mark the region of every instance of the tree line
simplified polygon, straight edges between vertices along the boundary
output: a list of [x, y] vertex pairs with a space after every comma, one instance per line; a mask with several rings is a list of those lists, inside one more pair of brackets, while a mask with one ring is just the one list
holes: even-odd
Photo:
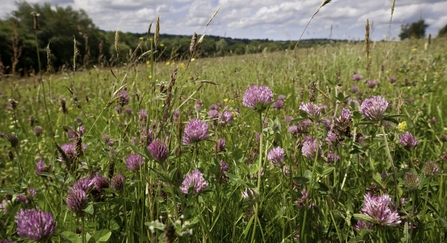
[[[7, 74], [27, 75], [41, 71], [52, 72], [57, 71], [92, 67], [94, 65], [101, 67], [108, 66], [125, 65], [132, 54], [139, 55], [149, 50], [153, 39], [146, 33], [139, 33], [119, 32], [119, 49], [115, 47], [116, 31], [104, 31], [98, 28], [84, 10], [75, 10], [71, 7], [52, 6], [48, 3], [42, 4], [31, 4], [25, 1], [17, 1], [15, 10], [5, 19], [0, 19], [0, 75]], [[197, 52], [198, 57], [210, 57], [246, 54], [264, 52], [271, 52], [294, 48], [296, 41], [274, 41], [266, 39], [237, 39], [215, 36], [206, 36], [201, 43]], [[156, 56], [157, 61], [177, 60], [189, 58], [189, 48], [192, 36], [160, 34]], [[300, 41], [300, 48], [316, 45], [343, 41], [347, 40], [312, 39]], [[420, 25], [405, 25], [401, 30], [409, 33], [403, 37], [412, 37], [415, 29], [420, 37]], [[422, 22], [422, 28], [425, 34], [426, 25]]]

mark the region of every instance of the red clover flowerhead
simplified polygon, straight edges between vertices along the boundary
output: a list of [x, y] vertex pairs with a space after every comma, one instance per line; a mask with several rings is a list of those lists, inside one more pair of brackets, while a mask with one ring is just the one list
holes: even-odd
[[75, 212], [77, 216], [81, 216], [83, 215], [83, 211], [82, 210], [86, 208], [88, 204], [88, 199], [87, 195], [85, 191], [80, 189], [75, 189], [73, 188], [68, 191], [68, 194], [66, 200], [67, 205], [70, 211]]
[[168, 157], [169, 153], [167, 148], [165, 144], [160, 140], [157, 139], [153, 141], [147, 148], [151, 154], [153, 158], [157, 161], [161, 162], [165, 161]]
[[398, 135], [400, 142], [400, 144], [406, 148], [406, 149], [410, 150], [416, 147], [418, 143], [418, 141], [411, 133], [407, 131], [407, 132]]
[[199, 142], [208, 138], [208, 124], [204, 121], [195, 118], [195, 119], [190, 120], [186, 126], [185, 126], [183, 138], [183, 144], [188, 145], [198, 142]]
[[360, 112], [365, 118], [367, 120], [375, 122], [381, 121], [388, 106], [388, 102], [382, 97], [378, 96], [374, 96], [370, 98], [363, 101], [360, 108]]
[[56, 228], [56, 223], [51, 213], [47, 212], [43, 212], [32, 209], [22, 209], [15, 215], [15, 221], [17, 224], [17, 234], [23, 238], [35, 241], [43, 241], [49, 239], [53, 234]]
[[388, 194], [384, 194], [381, 196], [373, 196], [369, 193], [364, 196], [364, 205], [361, 210], [361, 213], [366, 215], [372, 218], [374, 223], [379, 225], [386, 226], [394, 226], [400, 224], [401, 220], [399, 216], [397, 211], [392, 211], [389, 206], [392, 205], [392, 200]]
[[259, 109], [259, 111], [263, 111], [272, 101], [273, 103], [273, 93], [269, 87], [267, 86], [263, 86], [253, 85], [246, 89], [246, 90], [243, 96], [243, 105], [248, 108], [256, 110]]
[[281, 166], [284, 160], [285, 150], [280, 147], [275, 147], [277, 148], [272, 148], [268, 153], [267, 157], [270, 162], [271, 162], [276, 166]]
[[140, 169], [140, 168], [144, 163], [144, 159], [141, 155], [135, 154], [130, 154], [126, 159], [126, 167], [131, 170], [135, 171]]
[[180, 189], [184, 194], [188, 194], [189, 189], [192, 185], [193, 189], [193, 192], [197, 194], [201, 192], [207, 188], [208, 184], [205, 180], [202, 173], [197, 169], [194, 169], [192, 172], [188, 173], [181, 186], [180, 185]]

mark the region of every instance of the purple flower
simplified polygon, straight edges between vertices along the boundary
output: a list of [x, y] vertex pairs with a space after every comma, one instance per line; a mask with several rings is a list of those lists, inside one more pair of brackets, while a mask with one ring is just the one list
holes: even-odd
[[410, 150], [417, 146], [418, 142], [416, 138], [409, 132], [408, 131], [406, 132], [398, 135], [400, 142], [400, 144], [406, 148], [406, 149]]
[[393, 76], [392, 75], [389, 79], [389, 82], [392, 84], [396, 82], [396, 78]]
[[277, 109], [278, 109], [282, 108], [284, 104], [283, 100], [276, 100], [278, 101], [274, 102], [273, 107]]
[[254, 198], [255, 196], [255, 195], [254, 191], [250, 188], [246, 188], [242, 193], [242, 197], [245, 199], [247, 199]]
[[379, 84], [379, 82], [374, 80], [369, 80], [367, 83], [367, 85], [369, 88], [373, 88]]
[[225, 172], [228, 171], [229, 167], [228, 163], [227, 163], [223, 161], [222, 161], [219, 163], [221, 172]]
[[117, 93], [118, 100], [118, 104], [122, 107], [128, 104], [129, 102], [128, 93], [124, 91], [121, 91]]
[[284, 160], [285, 150], [280, 147], [275, 147], [277, 148], [273, 148], [268, 152], [267, 157], [269, 161], [273, 163], [273, 164], [277, 166], [281, 166], [281, 165]]
[[121, 113], [122, 109], [122, 106], [118, 105], [119, 106], [115, 106], [114, 109], [117, 113]]
[[352, 112], [349, 110], [345, 108], [344, 107], [340, 113], [340, 117], [337, 120], [340, 122], [350, 122], [351, 116], [352, 116]]
[[188, 173], [181, 186], [180, 185], [180, 189], [184, 194], [188, 194], [189, 189], [192, 185], [193, 189], [193, 192], [197, 194], [201, 192], [207, 188], [208, 184], [203, 177], [203, 175], [198, 169], [194, 169], [192, 172]]
[[294, 125], [290, 126], [289, 125], [288, 132], [291, 133], [293, 135], [297, 134], [298, 132], [298, 126]]
[[116, 175], [112, 177], [111, 182], [111, 188], [119, 193], [121, 193], [124, 189], [125, 181], [125, 177], [121, 174], [116, 174]]
[[208, 117], [211, 119], [215, 119], [219, 118], [219, 112], [215, 109], [211, 109], [213, 110], [209, 110], [208, 113]]
[[43, 241], [49, 239], [53, 234], [56, 228], [56, 224], [51, 213], [38, 211], [31, 209], [22, 209], [15, 215], [15, 221], [17, 224], [17, 234], [23, 238], [35, 241]]
[[180, 115], [181, 114], [179, 110], [174, 110], [172, 114], [172, 115], [175, 121]]
[[433, 161], [429, 161], [424, 164], [422, 170], [424, 173], [425, 174], [429, 176], [432, 176], [438, 173], [439, 172], [439, 168], [435, 162]]
[[122, 112], [126, 115], [130, 115], [128, 116], [132, 115], [132, 109], [131, 108], [127, 108]]
[[338, 162], [336, 161], [340, 160], [340, 156], [336, 153], [332, 151], [329, 151], [327, 157], [327, 162]]
[[354, 230], [358, 232], [363, 229], [368, 229], [372, 228], [373, 224], [368, 222], [364, 222], [359, 220], [355, 226], [354, 225]]
[[284, 101], [285, 97], [284, 95], [279, 95], [278, 98], [278, 100], [280, 100]]
[[138, 112], [139, 121], [143, 122], [147, 121], [148, 114], [147, 110], [143, 109]]
[[202, 107], [203, 103], [202, 101], [197, 101], [195, 105], [195, 109], [196, 111], [200, 111]]
[[1, 240], [0, 238], [0, 243], [13, 243], [12, 239], [5, 239]]
[[404, 183], [406, 187], [410, 190], [414, 190], [418, 189], [420, 184], [420, 180], [418, 176], [415, 173], [411, 172], [406, 172], [404, 178]]
[[209, 110], [217, 110], [217, 108], [218, 108], [216, 104], [212, 104], [211, 106], [210, 104]]
[[331, 146], [336, 145], [336, 144], [338, 140], [337, 134], [335, 133], [331, 130], [327, 133], [327, 137], [326, 135], [325, 142], [326, 140], [327, 144]]
[[144, 163], [144, 159], [141, 155], [135, 154], [130, 154], [126, 159], [126, 167], [131, 170], [135, 171], [140, 169], [140, 168]]
[[302, 152], [303, 156], [309, 159], [313, 160], [319, 154], [318, 150], [320, 150], [318, 143], [316, 139], [313, 139], [309, 136], [307, 136], [302, 146]]
[[265, 86], [264, 86], [253, 85], [246, 89], [246, 90], [243, 97], [243, 105], [247, 107], [255, 110], [258, 109], [261, 111], [265, 109], [269, 103], [273, 102], [273, 93], [269, 87]]
[[320, 106], [313, 103], [306, 103], [302, 102], [299, 108], [302, 111], [306, 112], [311, 120], [316, 121], [318, 120], [320, 116], [322, 111], [325, 107], [326, 106]]
[[392, 211], [389, 206], [392, 205], [392, 201], [389, 195], [384, 193], [382, 196], [372, 196], [368, 193], [369, 194], [364, 195], [364, 204], [360, 212], [365, 215], [371, 217], [374, 223], [379, 225], [386, 226], [392, 226], [400, 224], [401, 222], [400, 218], [397, 211]]
[[217, 138], [216, 148], [216, 152], [224, 152], [225, 150], [225, 148], [226, 142], [224, 138], [219, 138], [218, 140]]
[[16, 198], [19, 202], [27, 204], [29, 203], [29, 200], [27, 196], [23, 193], [18, 195], [17, 196]]
[[168, 157], [169, 153], [167, 148], [165, 144], [161, 141], [157, 139], [158, 140], [154, 140], [147, 148], [151, 154], [153, 158], [157, 161], [161, 162], [165, 161]]
[[359, 90], [358, 86], [354, 85], [352, 87], [351, 85], [350, 91], [353, 93], [357, 93]]
[[382, 97], [378, 96], [374, 96], [370, 98], [363, 101], [360, 108], [360, 112], [365, 118], [366, 119], [370, 121], [377, 122], [381, 120], [388, 106], [388, 102]]
[[433, 125], [437, 123], [437, 122], [436, 118], [432, 117], [434, 118], [430, 118], [429, 121], [432, 125], [433, 123]]
[[233, 122], [234, 117], [233, 113], [229, 111], [225, 111], [221, 113], [219, 121], [220, 119], [220, 124], [229, 124], [232, 120]]
[[355, 81], [359, 81], [364, 77], [360, 74], [354, 74], [353, 76], [353, 80]]
[[143, 128], [142, 126], [141, 133], [140, 142], [144, 144], [144, 145], [148, 145], [149, 144], [153, 141], [154, 137], [153, 131], [152, 128], [149, 128], [148, 133], [147, 131], [146, 133], [147, 129], [145, 125]]
[[39, 160], [36, 165], [35, 171], [36, 175], [41, 176], [42, 176], [42, 173], [47, 173], [51, 170], [47, 167], [45, 167], [45, 163], [44, 160]]
[[68, 190], [68, 194], [66, 200], [67, 205], [70, 211], [75, 212], [78, 216], [82, 216], [82, 210], [86, 208], [88, 204], [88, 199], [87, 195], [85, 191], [80, 189], [73, 189], [75, 188]]
[[81, 178], [75, 182], [74, 181], [73, 189], [79, 189], [85, 191], [86, 193], [91, 191], [92, 189], [92, 181], [90, 177], [83, 177], [85, 178]]
[[193, 143], [199, 142], [208, 138], [208, 124], [205, 122], [198, 119], [193, 119], [188, 122], [189, 123], [185, 126], [183, 138], [183, 142], [185, 145], [189, 145]]
[[285, 116], [284, 118], [284, 122], [289, 123], [293, 120], [293, 117], [291, 116]]

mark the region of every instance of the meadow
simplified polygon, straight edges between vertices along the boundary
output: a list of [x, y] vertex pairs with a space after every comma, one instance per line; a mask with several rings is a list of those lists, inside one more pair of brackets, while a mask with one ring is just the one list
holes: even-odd
[[88, 70], [66, 71], [23, 79], [17, 77], [1, 78], [0, 149], [0, 242], [337, 242], [445, 242], [447, 237], [446, 176], [447, 136], [444, 122], [447, 66], [447, 48], [445, 38], [428, 41], [422, 40], [371, 42], [366, 50], [363, 42], [339, 43], [281, 52], [155, 62], [154, 56], [130, 57], [129, 62], [118, 67], [96, 67]]

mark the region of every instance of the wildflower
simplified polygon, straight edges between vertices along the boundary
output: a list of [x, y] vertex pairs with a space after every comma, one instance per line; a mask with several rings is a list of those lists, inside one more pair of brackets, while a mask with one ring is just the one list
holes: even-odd
[[407, 131], [408, 132], [403, 133], [398, 136], [401, 144], [403, 146], [407, 149], [410, 150], [417, 146], [418, 142], [417, 140], [411, 133]]
[[219, 163], [221, 172], [225, 172], [228, 171], [229, 166], [228, 163], [227, 163], [223, 161], [222, 161]]
[[217, 110], [217, 108], [218, 108], [216, 104], [212, 104], [211, 106], [210, 104], [209, 110]]
[[148, 114], [147, 110], [143, 109], [138, 112], [139, 121], [143, 122], [147, 121]]
[[284, 101], [285, 97], [284, 95], [279, 95], [278, 98], [278, 100]]
[[42, 176], [42, 173], [47, 173], [51, 170], [49, 169], [51, 168], [45, 167], [45, 163], [44, 160], [39, 160], [36, 165], [36, 167], [35, 171], [36, 175], [41, 176]]
[[309, 136], [308, 135], [305, 139], [305, 141], [302, 146], [302, 152], [303, 156], [309, 159], [313, 160], [319, 154], [318, 150], [320, 150], [318, 143], [316, 139], [313, 139]]
[[424, 173], [425, 174], [429, 176], [432, 176], [438, 173], [439, 172], [439, 168], [435, 162], [433, 161], [429, 161], [424, 164], [422, 170]]
[[246, 89], [246, 90], [243, 97], [243, 105], [247, 107], [252, 109], [261, 111], [261, 112], [266, 108], [269, 103], [273, 102], [273, 94], [270, 88], [266, 86], [261, 86], [253, 85]]
[[199, 142], [208, 138], [208, 124], [205, 122], [198, 119], [193, 119], [188, 122], [189, 123], [185, 126], [183, 138], [183, 142], [185, 145], [189, 145], [193, 143]]
[[366, 118], [364, 119], [375, 122], [381, 121], [388, 106], [388, 102], [382, 97], [378, 96], [374, 96], [369, 99], [364, 100], [361, 105], [360, 109], [360, 113]]
[[121, 91], [117, 93], [118, 100], [118, 104], [122, 107], [128, 104], [129, 102], [128, 93], [125, 91]]
[[419, 185], [420, 185], [420, 181], [418, 177], [415, 173], [411, 172], [406, 172], [404, 178], [404, 183], [406, 187], [410, 190], [414, 190], [418, 189]]
[[306, 103], [302, 102], [299, 108], [299, 109], [307, 114], [311, 120], [316, 121], [318, 120], [320, 116], [322, 111], [325, 107], [326, 106], [320, 106], [313, 103]]
[[93, 196], [98, 197], [102, 196], [103, 192], [103, 189], [111, 187], [106, 177], [103, 176], [96, 173], [94, 177], [92, 178], [90, 187], [92, 188], [91, 193]]
[[372, 228], [373, 224], [368, 222], [364, 222], [359, 220], [354, 227], [354, 230], [358, 232], [363, 229], [368, 229]]
[[396, 82], [396, 78], [393, 76], [392, 75], [389, 79], [389, 82], [392, 84]]
[[195, 105], [195, 109], [196, 111], [200, 111], [202, 107], [203, 103], [202, 101], [197, 101]]
[[41, 136], [43, 132], [43, 128], [40, 126], [36, 126], [35, 128], [34, 126], [33, 133], [36, 137], [37, 137]]
[[326, 138], [325, 139], [325, 140], [329, 146], [330, 144], [331, 146], [336, 145], [337, 140], [338, 142], [338, 137], [336, 133], [334, 133], [331, 129], [327, 134]]
[[83, 212], [81, 211], [87, 207], [88, 203], [88, 199], [87, 195], [85, 191], [80, 189], [69, 189], [68, 194], [66, 199], [66, 203], [70, 211], [75, 212], [78, 216], [82, 216]]
[[14, 148], [18, 146], [19, 142], [19, 141], [18, 137], [14, 134], [9, 134], [5, 136], [5, 140], [9, 142], [12, 148]]
[[430, 118], [429, 122], [434, 125], [434, 124], [438, 123], [437, 122], [436, 118], [432, 117], [434, 118]]
[[16, 198], [19, 202], [27, 204], [29, 203], [29, 200], [27, 196], [23, 193], [18, 195], [17, 196]]
[[379, 84], [379, 82], [374, 80], [371, 80], [367, 82], [367, 86], [370, 88], [373, 88]]
[[73, 189], [79, 189], [85, 191], [86, 193], [91, 191], [92, 189], [92, 179], [89, 177], [83, 177], [85, 178], [80, 178], [80, 179], [74, 182]]
[[276, 100], [278, 101], [274, 102], [273, 107], [277, 109], [281, 109], [282, 108], [284, 104], [283, 100]]
[[116, 175], [112, 177], [111, 182], [111, 188], [119, 193], [120, 193], [124, 190], [125, 178], [122, 174], [116, 174]]
[[126, 159], [126, 167], [131, 170], [135, 171], [140, 169], [140, 168], [144, 163], [144, 159], [141, 155], [135, 154], [130, 154]]
[[315, 205], [310, 203], [311, 201], [311, 199], [308, 199], [308, 191], [305, 189], [304, 189], [301, 191], [302, 197], [296, 201], [298, 207], [301, 208], [305, 207], [307, 202], [307, 208], [311, 208]]
[[281, 165], [284, 160], [285, 150], [280, 147], [275, 147], [277, 148], [273, 148], [268, 152], [267, 156], [268, 160], [274, 164], [274, 165], [279, 166]]
[[359, 81], [364, 77], [360, 74], [354, 74], [353, 76], [353, 80], [355, 81]]
[[122, 106], [118, 105], [119, 106], [115, 106], [114, 109], [118, 114], [121, 113], [122, 109]]
[[368, 194], [364, 195], [364, 199], [365, 201], [363, 206], [360, 212], [365, 215], [371, 217], [374, 223], [379, 225], [386, 226], [392, 226], [400, 224], [401, 222], [400, 218], [397, 211], [391, 211], [390, 207], [389, 207], [392, 203], [390, 196], [388, 194], [384, 194], [381, 196], [371, 196], [369, 192]]
[[357, 93], [359, 90], [358, 86], [354, 85], [352, 87], [351, 85], [350, 91], [353, 93]]
[[288, 132], [291, 133], [293, 135], [297, 134], [298, 132], [298, 126], [294, 125], [290, 126], [289, 125]]
[[327, 162], [338, 162], [336, 161], [340, 160], [340, 156], [336, 153], [332, 151], [329, 151], [327, 157]]
[[225, 111], [220, 114], [220, 124], [229, 124], [232, 120], [233, 122], [234, 117], [233, 113], [229, 111]]
[[400, 122], [397, 126], [397, 130], [400, 132], [404, 132], [405, 131], [407, 127], [407, 122], [405, 121]]
[[250, 188], [246, 188], [242, 193], [242, 197], [245, 199], [254, 198], [255, 194], [255, 192]]
[[221, 138], [217, 139], [216, 147], [216, 151], [217, 153], [221, 152], [225, 152], [225, 148], [226, 142], [224, 138]]
[[284, 122], [289, 123], [293, 120], [293, 117], [291, 116], [285, 116], [284, 118]]
[[154, 140], [147, 148], [151, 154], [153, 158], [157, 161], [161, 162], [165, 161], [168, 157], [169, 153], [167, 148], [165, 144], [161, 141], [157, 139], [158, 140]]
[[126, 115], [130, 115], [128, 116], [132, 115], [132, 109], [131, 108], [127, 108], [122, 112]]
[[17, 224], [17, 234], [23, 238], [35, 241], [44, 241], [48, 239], [52, 236], [54, 232], [56, 227], [56, 223], [51, 213], [47, 212], [43, 212], [32, 209], [22, 209], [15, 215], [15, 221]]
[[194, 169], [192, 172], [188, 173], [181, 186], [180, 185], [180, 189], [184, 194], [188, 194], [189, 189], [192, 185], [193, 189], [193, 192], [197, 194], [201, 192], [207, 188], [208, 184], [203, 177], [203, 175], [198, 169]]

